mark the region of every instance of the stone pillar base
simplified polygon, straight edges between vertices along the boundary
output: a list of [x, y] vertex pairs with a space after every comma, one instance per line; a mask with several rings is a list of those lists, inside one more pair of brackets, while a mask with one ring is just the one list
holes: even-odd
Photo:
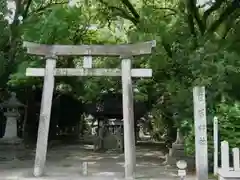
[[166, 161], [165, 163], [172, 166], [175, 166], [177, 161], [180, 160], [184, 160], [185, 157], [184, 146], [183, 144], [179, 144], [173, 143], [172, 146], [173, 147], [169, 149], [169, 153], [166, 156]]
[[190, 170], [190, 171], [195, 169], [195, 159], [194, 157], [190, 157], [185, 154], [184, 149], [184, 144], [180, 144], [174, 143], [173, 142], [172, 147], [169, 151], [169, 152], [166, 156], [166, 161], [163, 163], [171, 166], [176, 166], [176, 162], [180, 160], [185, 160], [187, 163], [187, 169]]
[[[11, 160], [13, 164], [17, 164], [18, 163], [14, 161], [19, 161], [18, 159], [21, 154], [22, 150], [25, 149], [22, 142], [23, 142], [21, 138], [15, 137], [17, 138], [2, 138], [0, 139], [1, 153], [2, 158], [3, 158], [8, 161]], [[14, 166], [15, 168], [15, 165]]]
[[173, 142], [172, 147], [169, 152], [169, 155], [175, 157], [184, 157], [185, 156], [184, 145], [185, 144], [180, 144], [174, 143]]
[[20, 145], [23, 141], [23, 140], [17, 137], [12, 138], [4, 137], [0, 139], [0, 144], [9, 145]]

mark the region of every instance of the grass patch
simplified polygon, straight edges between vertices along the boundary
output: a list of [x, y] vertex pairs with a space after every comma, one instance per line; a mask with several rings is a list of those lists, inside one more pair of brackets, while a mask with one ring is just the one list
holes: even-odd
[[219, 178], [213, 174], [210, 174], [208, 175], [209, 179], [213, 180], [217, 180]]

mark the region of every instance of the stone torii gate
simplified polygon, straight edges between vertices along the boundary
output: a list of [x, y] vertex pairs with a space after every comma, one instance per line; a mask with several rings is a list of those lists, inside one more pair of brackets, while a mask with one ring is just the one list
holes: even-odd
[[[141, 43], [122, 45], [46, 45], [29, 42], [24, 42], [23, 46], [27, 48], [27, 53], [31, 55], [46, 56], [46, 64], [45, 68], [27, 68], [26, 73], [27, 76], [33, 76], [44, 77], [43, 91], [41, 105], [39, 124], [34, 170], [33, 174], [37, 177], [43, 175], [46, 159], [47, 148], [49, 127], [53, 95], [55, 76], [121, 76], [122, 78], [123, 113], [124, 125], [124, 144], [125, 166], [125, 177], [130, 178], [134, 177], [136, 162], [135, 148], [133, 102], [132, 77], [152, 77], [152, 69], [131, 69], [132, 57], [142, 55], [151, 54], [152, 48], [156, 46], [156, 41], [150, 41]], [[92, 56], [111, 56], [120, 57], [121, 61], [121, 69], [100, 69], [92, 68]], [[84, 61], [83, 68], [56, 68], [56, 64], [57, 56], [84, 56]]]

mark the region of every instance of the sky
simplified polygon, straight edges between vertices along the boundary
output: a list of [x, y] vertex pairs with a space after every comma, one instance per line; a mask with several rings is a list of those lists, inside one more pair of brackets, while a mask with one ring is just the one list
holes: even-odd
[[207, 9], [211, 6], [211, 5], [214, 1], [215, 3], [215, 0], [199, 0], [197, 1], [199, 6], [201, 6], [206, 5], [202, 8]]

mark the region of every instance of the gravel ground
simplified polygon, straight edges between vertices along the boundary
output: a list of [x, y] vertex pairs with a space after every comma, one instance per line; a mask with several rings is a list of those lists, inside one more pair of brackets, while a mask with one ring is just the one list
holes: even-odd
[[[123, 179], [124, 175], [124, 155], [116, 152], [110, 151], [99, 153], [93, 151], [91, 145], [59, 145], [48, 150], [45, 176], [40, 178], [34, 178], [32, 174], [34, 162], [34, 150], [29, 150], [19, 147], [14, 148], [10, 146], [0, 145], [0, 180], [65, 180], [98, 179], [98, 180], [102, 179], [106, 180]], [[177, 170], [173, 168], [162, 165], [164, 158], [163, 153], [156, 148], [140, 148], [138, 146], [136, 152], [137, 158], [136, 179], [160, 179], [164, 180], [179, 179], [176, 174]], [[81, 172], [81, 166], [82, 162], [88, 162], [88, 176], [83, 176]], [[186, 179], [189, 180], [195, 180], [195, 176], [188, 175]], [[12, 158], [16, 156], [16, 160]]]

